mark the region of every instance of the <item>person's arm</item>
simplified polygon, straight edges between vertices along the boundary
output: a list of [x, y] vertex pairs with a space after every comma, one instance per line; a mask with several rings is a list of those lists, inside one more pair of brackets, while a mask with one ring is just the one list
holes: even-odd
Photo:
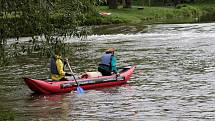
[[111, 64], [112, 68], [111, 66], [113, 72], [116, 73], [117, 73], [117, 69], [116, 64], [117, 62], [115, 56], [112, 56], [111, 60]]
[[59, 59], [57, 59], [56, 62], [57, 69], [59, 74], [64, 76], [65, 75], [64, 68], [63, 70], [64, 66], [63, 62]]

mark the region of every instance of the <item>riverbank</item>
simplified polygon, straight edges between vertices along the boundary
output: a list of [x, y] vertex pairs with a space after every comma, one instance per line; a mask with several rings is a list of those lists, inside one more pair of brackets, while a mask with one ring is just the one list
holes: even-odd
[[[97, 6], [96, 11], [91, 12], [90, 14], [86, 14], [86, 16], [78, 22], [78, 25], [83, 26], [102, 25], [106, 25], [125, 24], [138, 26], [142, 25], [164, 23], [162, 24], [169, 23], [190, 23], [215, 21], [215, 2], [210, 3], [206, 3], [186, 4], [180, 4], [175, 7], [173, 6], [147, 7], [149, 6], [134, 6], [130, 9], [126, 8], [122, 8], [122, 6], [119, 6], [118, 9], [110, 9], [106, 6]], [[40, 23], [44, 23], [49, 22], [49, 25], [48, 25], [44, 24], [44, 31], [61, 30], [65, 30], [66, 27], [68, 27], [67, 24], [72, 25], [70, 20], [71, 18], [64, 16], [65, 12], [64, 13], [62, 9], [61, 14], [60, 14], [53, 10], [53, 14], [49, 16], [49, 19], [41, 19], [45, 17], [38, 16], [38, 21], [33, 24], [27, 26], [23, 24], [26, 18], [17, 17], [12, 14], [8, 14], [7, 18], [3, 20], [0, 20], [5, 22], [5, 28], [9, 28], [10, 32], [7, 33], [7, 37], [17, 37], [30, 36], [39, 35], [43, 34]], [[56, 28], [51, 30], [49, 26], [50, 26]], [[101, 15], [102, 12], [110, 14], [105, 14]], [[3, 19], [3, 15], [0, 19]]]
[[178, 23], [197, 22], [201, 22], [202, 20], [206, 20], [206, 18], [213, 19], [212, 17], [215, 15], [215, 4], [182, 4], [175, 7], [171, 6], [165, 7], [148, 7], [134, 6], [130, 9], [120, 7], [117, 9], [110, 9], [109, 10], [107, 6], [102, 6], [98, 8], [98, 13], [104, 12], [108, 13], [112, 13], [111, 14], [106, 16], [102, 16], [98, 14], [92, 17], [92, 16], [86, 21], [86, 25], [92, 25], [113, 24], [123, 23], [136, 24], [146, 24], [167, 23]]

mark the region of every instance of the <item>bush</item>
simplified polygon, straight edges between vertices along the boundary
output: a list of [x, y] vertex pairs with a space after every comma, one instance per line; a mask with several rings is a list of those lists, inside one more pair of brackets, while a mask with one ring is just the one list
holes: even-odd
[[15, 119], [15, 114], [11, 112], [1, 112], [0, 115], [0, 121], [14, 121]]
[[105, 16], [103, 17], [98, 14], [96, 15], [87, 17], [87, 19], [84, 23], [84, 25], [91, 26], [89, 25], [94, 25], [109, 24], [113, 24], [124, 23], [128, 22], [128, 21], [122, 18], [115, 16], [110, 16], [112, 15], [108, 16]]
[[182, 11], [184, 15], [185, 16], [190, 17], [194, 17], [192, 16], [196, 17], [194, 16], [200, 16], [202, 14], [200, 10], [200, 9], [197, 8], [186, 4], [179, 4], [181, 5], [178, 5], [177, 4], [176, 9], [182, 10]]

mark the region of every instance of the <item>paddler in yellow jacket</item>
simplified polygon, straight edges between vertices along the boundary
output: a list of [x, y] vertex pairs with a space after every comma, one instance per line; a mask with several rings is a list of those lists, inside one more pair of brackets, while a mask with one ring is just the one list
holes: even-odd
[[69, 74], [64, 71], [64, 67], [66, 63], [67, 62], [64, 62], [61, 56], [61, 52], [59, 48], [55, 50], [55, 57], [54, 55], [51, 59], [51, 66], [50, 64], [51, 68], [50, 66], [51, 72], [51, 79], [55, 81], [59, 81], [68, 80], [64, 77], [67, 76], [71, 76], [71, 74]]

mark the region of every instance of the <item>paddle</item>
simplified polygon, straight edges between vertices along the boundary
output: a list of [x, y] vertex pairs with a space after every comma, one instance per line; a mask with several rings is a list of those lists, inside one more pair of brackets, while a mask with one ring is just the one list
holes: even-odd
[[68, 59], [66, 60], [67, 62], [67, 66], [68, 64], [69, 70], [70, 70], [75, 81], [77, 85], [77, 89], [76, 89], [78, 93], [82, 94], [83, 92], [84, 94], [84, 91], [79, 85], [76, 79], [72, 70], [68, 61]]

